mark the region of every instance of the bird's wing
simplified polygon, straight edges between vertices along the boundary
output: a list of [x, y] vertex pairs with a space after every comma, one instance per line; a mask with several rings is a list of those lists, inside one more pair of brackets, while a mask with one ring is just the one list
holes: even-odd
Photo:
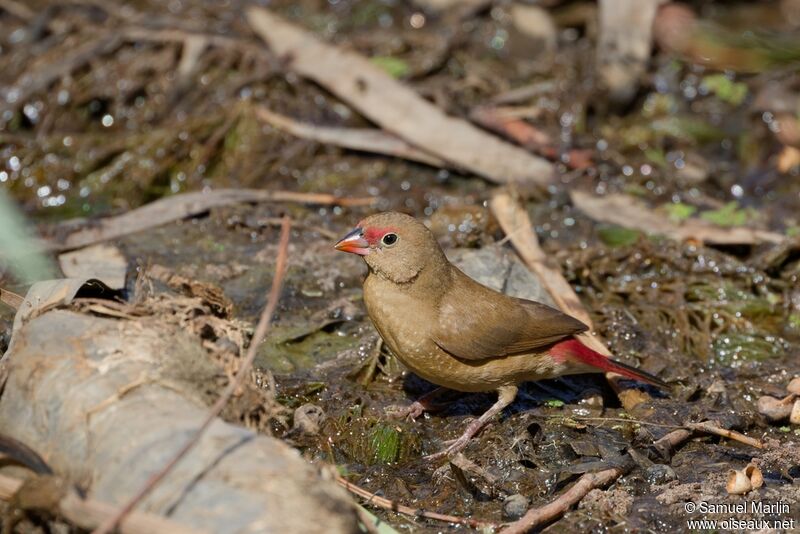
[[466, 360], [480, 360], [524, 353], [544, 347], [567, 337], [587, 330], [587, 326], [576, 319], [544, 304], [507, 296], [480, 285], [459, 271], [455, 282], [440, 302], [438, 323], [433, 329], [433, 337], [438, 346], [455, 357]]

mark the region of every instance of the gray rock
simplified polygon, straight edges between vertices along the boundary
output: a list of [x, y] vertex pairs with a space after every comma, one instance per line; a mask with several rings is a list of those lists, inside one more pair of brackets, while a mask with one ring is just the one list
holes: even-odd
[[677, 476], [674, 470], [669, 465], [663, 464], [654, 464], [646, 469], [645, 474], [645, 478], [650, 484], [657, 485], [665, 484], [672, 481], [677, 480]]
[[319, 432], [321, 424], [325, 419], [325, 414], [322, 408], [313, 404], [307, 403], [297, 408], [294, 413], [292, 430], [309, 435], [315, 435]]
[[468, 275], [479, 282], [488, 287], [515, 297], [531, 300], [555, 306], [549, 294], [537, 278], [512, 251], [505, 247], [495, 245], [476, 249], [454, 249], [445, 251], [449, 260]]
[[503, 504], [503, 518], [509, 520], [515, 520], [521, 518], [527, 511], [531, 501], [525, 496], [521, 494], [513, 494], [506, 498]]

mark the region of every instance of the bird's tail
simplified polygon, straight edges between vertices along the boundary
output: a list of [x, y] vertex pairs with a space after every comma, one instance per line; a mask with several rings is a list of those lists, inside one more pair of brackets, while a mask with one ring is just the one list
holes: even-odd
[[629, 378], [646, 382], [666, 389], [670, 387], [659, 378], [633, 367], [606, 357], [583, 344], [578, 339], [569, 339], [553, 345], [549, 352], [554, 358], [565, 360], [571, 360], [605, 372], [613, 372]]

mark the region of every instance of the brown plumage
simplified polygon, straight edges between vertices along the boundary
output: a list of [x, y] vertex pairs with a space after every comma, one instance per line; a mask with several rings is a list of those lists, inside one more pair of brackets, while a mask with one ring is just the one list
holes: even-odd
[[[455, 443], [434, 457], [455, 452], [464, 447], [472, 436], [492, 417], [513, 401], [520, 382], [580, 373], [613, 371], [628, 377], [663, 385], [659, 379], [598, 354], [572, 337], [588, 329], [582, 322], [544, 304], [511, 297], [488, 288], [471, 279], [448, 261], [434, 237], [424, 225], [408, 215], [390, 212], [367, 217], [349, 234], [336, 244], [337, 249], [362, 255], [370, 269], [364, 284], [364, 301], [370, 317], [384, 341], [401, 362], [416, 374], [437, 385], [464, 392], [499, 391], [498, 402], [470, 426]], [[409, 411], [414, 415], [421, 413], [421, 404], [415, 403]]]

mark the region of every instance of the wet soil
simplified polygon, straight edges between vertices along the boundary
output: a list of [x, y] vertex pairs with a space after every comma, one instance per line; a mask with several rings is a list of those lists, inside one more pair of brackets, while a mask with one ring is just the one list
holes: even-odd
[[[235, 304], [235, 317], [255, 322], [273, 275], [278, 233], [273, 218], [289, 213], [293, 222], [289, 271], [271, 337], [260, 350], [257, 366], [275, 373], [280, 401], [289, 411], [311, 402], [326, 413], [318, 434], [298, 434], [276, 420], [268, 430], [293, 442], [309, 460], [335, 464], [352, 481], [377, 494], [419, 508], [501, 523], [506, 498], [521, 493], [535, 506], [546, 503], [583, 473], [623, 465], [627, 473], [608, 489], [594, 491], [550, 530], [684, 530], [686, 501], [736, 502], [725, 490], [725, 476], [755, 459], [765, 473], [766, 484], [746, 499], [793, 501], [791, 517], [800, 517], [800, 428], [767, 422], [755, 409], [759, 395], [781, 396], [791, 376], [800, 376], [800, 258], [797, 245], [714, 248], [669, 240], [596, 223], [570, 205], [567, 187], [633, 194], [678, 217], [687, 210], [795, 236], [800, 230], [800, 186], [796, 167], [780, 172], [777, 161], [784, 147], [771, 131], [773, 116], [755, 107], [756, 97], [768, 84], [793, 85], [792, 64], [725, 78], [744, 86], [745, 96], [738, 104], [713, 91], [707, 77], [715, 72], [657, 51], [639, 96], [623, 111], [610, 110], [595, 86], [593, 3], [563, 2], [549, 10], [557, 24], [558, 52], [550, 58], [519, 35], [506, 2], [464, 18], [423, 13], [411, 3], [373, 0], [271, 2], [269, 7], [336, 43], [402, 68], [399, 76], [450, 113], [461, 116], [511, 89], [533, 84], [532, 95], [515, 103], [536, 108], [535, 124], [553, 138], [560, 151], [590, 149], [595, 163], [579, 171], [557, 161], [558, 185], [527, 196], [527, 208], [543, 246], [575, 288], [614, 355], [671, 383], [670, 393], [647, 389], [653, 399], [628, 412], [602, 376], [580, 376], [523, 385], [517, 401], [464, 452], [481, 469], [474, 472], [423, 460], [494, 402], [494, 395], [453, 394], [442, 410], [413, 422], [389, 419], [388, 407], [407, 404], [435, 387], [407, 372], [377, 344], [378, 337], [364, 311], [360, 287], [366, 269], [361, 259], [333, 251], [332, 242], [370, 212], [395, 208], [425, 219], [448, 250], [488, 248], [503, 238], [485, 205], [492, 187], [477, 177], [303, 141], [259, 123], [251, 111], [258, 103], [306, 122], [365, 127], [366, 121], [321, 88], [294, 75], [265, 51], [243, 19], [240, 1], [217, 5], [182, 0], [166, 3], [140, 1], [119, 8], [102, 1], [58, 7], [58, 3], [30, 2], [39, 14], [29, 20], [1, 12], [0, 75], [4, 86], [43, 72], [42, 68], [119, 28], [212, 32], [235, 42], [210, 47], [188, 74], [179, 74], [182, 40], [129, 38], [108, 48], [41, 90], [6, 98], [0, 113], [0, 180], [45, 232], [64, 219], [119, 213], [165, 195], [204, 188], [249, 187], [376, 197], [376, 206], [365, 208], [273, 204], [231, 207], [116, 241], [132, 265], [131, 292], [136, 271], [158, 263], [194, 279], [218, 284]], [[718, 437], [698, 436], [665, 457], [650, 450], [651, 443], [685, 422], [709, 419], [769, 442], [764, 452]], [[434, 532], [464, 529], [375, 509], [397, 531]], [[698, 13], [734, 28], [741, 5], [697, 2]], [[11, 315], [0, 312], [0, 350], [7, 341]], [[785, 32], [787, 21], [765, 17], [772, 30]], [[2, 286], [24, 291], [4, 276]]]

